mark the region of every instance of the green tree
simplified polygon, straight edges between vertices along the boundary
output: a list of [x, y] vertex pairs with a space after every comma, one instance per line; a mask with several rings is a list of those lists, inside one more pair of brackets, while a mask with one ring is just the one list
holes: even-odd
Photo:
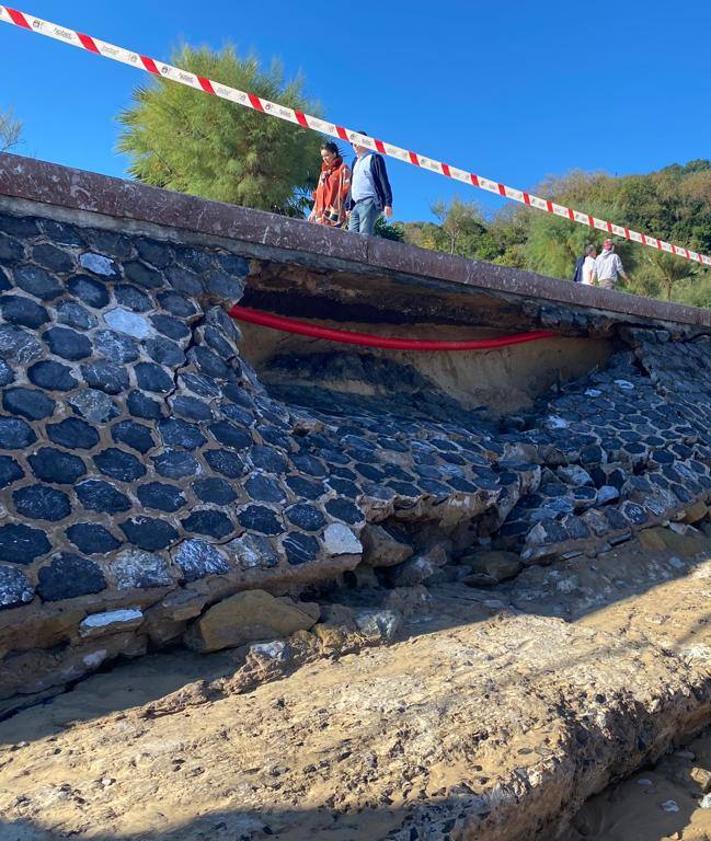
[[[320, 170], [320, 138], [313, 132], [163, 79], [157, 79], [147, 87], [140, 87], [133, 93], [133, 104], [118, 116], [123, 127], [118, 148], [132, 159], [128, 170], [137, 179], [146, 183], [215, 200], [300, 216]], [[220, 51], [185, 46], [173, 57], [173, 64], [183, 69], [300, 110], [318, 113], [319, 107], [303, 98], [301, 78], [285, 83], [279, 66], [274, 63], [268, 72], [262, 71], [256, 58], [241, 59], [231, 45]]]
[[0, 153], [6, 152], [20, 143], [22, 132], [22, 125], [20, 121], [14, 118], [12, 110], [8, 110], [4, 112], [0, 112]]
[[382, 238], [400, 242], [404, 241], [405, 236], [403, 226], [401, 222], [388, 223], [384, 217], [379, 216], [375, 223], [374, 234]]

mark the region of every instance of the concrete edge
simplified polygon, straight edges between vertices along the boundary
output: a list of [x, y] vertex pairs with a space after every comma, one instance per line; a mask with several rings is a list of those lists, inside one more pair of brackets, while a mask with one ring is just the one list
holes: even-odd
[[116, 218], [174, 227], [192, 232], [276, 248], [291, 252], [313, 253], [381, 272], [385, 271], [436, 279], [506, 294], [607, 311], [633, 317], [711, 328], [711, 311], [603, 289], [586, 287], [524, 271], [431, 251], [374, 237], [362, 237], [262, 211], [207, 200], [138, 183], [10, 154], [4, 152], [0, 157], [0, 194], [55, 206], [98, 213]]

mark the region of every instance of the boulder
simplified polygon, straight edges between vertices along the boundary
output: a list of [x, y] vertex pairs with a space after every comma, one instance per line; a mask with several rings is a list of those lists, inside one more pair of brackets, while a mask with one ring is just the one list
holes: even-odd
[[394, 566], [403, 562], [412, 556], [414, 549], [397, 531], [378, 524], [368, 524], [362, 531], [361, 536], [363, 547], [363, 562], [374, 567], [385, 567]]
[[461, 559], [461, 563], [470, 567], [472, 573], [463, 580], [467, 583], [479, 586], [492, 585], [514, 577], [519, 573], [523, 565], [517, 553], [504, 551], [486, 551], [468, 555]]
[[319, 620], [320, 608], [316, 603], [298, 603], [287, 597], [277, 598], [262, 590], [248, 590], [234, 595], [208, 609], [188, 630], [184, 638], [187, 645], [193, 650], [205, 653], [238, 646], [258, 640], [271, 640], [281, 637], [286, 637], [298, 630], [308, 630]]
[[390, 583], [395, 587], [410, 586], [421, 584], [433, 575], [438, 569], [446, 564], [449, 558], [446, 550], [442, 545], [438, 544], [421, 552], [402, 563], [391, 568], [389, 572]]
[[709, 510], [707, 505], [702, 500], [698, 500], [690, 506], [686, 511], [684, 517], [684, 522], [690, 524], [696, 523], [704, 519], [708, 514]]

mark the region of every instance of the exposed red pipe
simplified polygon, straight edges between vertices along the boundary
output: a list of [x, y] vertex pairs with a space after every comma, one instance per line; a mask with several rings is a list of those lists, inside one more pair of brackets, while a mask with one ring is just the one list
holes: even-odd
[[535, 331], [484, 339], [461, 341], [435, 341], [399, 338], [391, 338], [370, 334], [329, 328], [240, 306], [235, 304], [229, 311], [229, 315], [236, 319], [278, 330], [341, 343], [396, 350], [429, 351], [453, 351], [494, 349], [554, 337], [555, 333], [545, 330]]

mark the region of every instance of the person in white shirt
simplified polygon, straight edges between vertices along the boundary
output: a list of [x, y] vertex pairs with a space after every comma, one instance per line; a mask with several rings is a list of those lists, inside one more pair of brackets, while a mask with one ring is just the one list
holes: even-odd
[[597, 255], [597, 251], [595, 245], [588, 245], [585, 249], [585, 258], [582, 267], [581, 275], [582, 273], [581, 283], [585, 285], [594, 285], [595, 277], [595, 259]]
[[606, 289], [614, 289], [619, 275], [629, 282], [629, 278], [624, 271], [622, 263], [619, 257], [614, 251], [614, 244], [611, 239], [606, 239], [603, 244], [603, 250], [599, 256], [595, 259], [595, 271], [597, 278], [597, 285]]

